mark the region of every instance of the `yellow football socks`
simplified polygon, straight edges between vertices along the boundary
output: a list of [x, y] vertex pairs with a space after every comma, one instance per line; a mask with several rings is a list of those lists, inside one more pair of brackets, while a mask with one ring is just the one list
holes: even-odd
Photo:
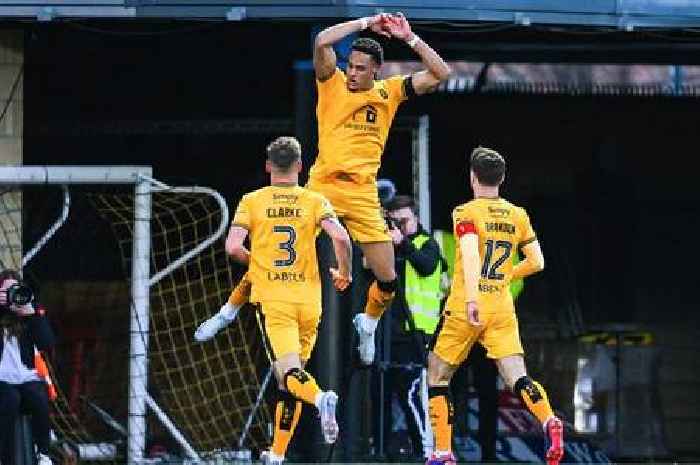
[[449, 394], [449, 388], [446, 386], [437, 386], [435, 387], [429, 387], [429, 410], [432, 428], [435, 439], [435, 450], [444, 452], [451, 450], [453, 414], [453, 409]]
[[296, 399], [288, 392], [283, 391], [279, 393], [279, 398], [276, 406], [275, 417], [275, 427], [271, 451], [278, 456], [284, 457], [299, 420], [302, 409], [302, 403]]
[[538, 382], [532, 380], [528, 377], [524, 377], [515, 382], [514, 391], [520, 395], [530, 412], [543, 424], [554, 415], [545, 390]]
[[389, 306], [394, 296], [395, 292], [388, 292], [380, 289], [376, 280], [375, 280], [368, 290], [367, 301], [365, 308], [365, 313], [370, 317], [378, 320]]

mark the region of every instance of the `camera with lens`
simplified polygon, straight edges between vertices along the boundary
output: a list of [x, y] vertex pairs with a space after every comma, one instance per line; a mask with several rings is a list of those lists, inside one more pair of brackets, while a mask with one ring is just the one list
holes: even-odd
[[7, 305], [10, 306], [12, 305], [20, 307], [30, 303], [33, 300], [34, 296], [33, 290], [29, 287], [20, 283], [11, 285], [6, 291], [7, 293]]
[[400, 224], [393, 218], [385, 214], [384, 218], [388, 228], [391, 229], [400, 229]]

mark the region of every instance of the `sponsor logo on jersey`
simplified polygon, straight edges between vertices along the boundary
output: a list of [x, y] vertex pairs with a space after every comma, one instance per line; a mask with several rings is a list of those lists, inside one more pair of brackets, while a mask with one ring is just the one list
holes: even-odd
[[269, 281], [295, 282], [305, 282], [306, 280], [304, 273], [288, 272], [287, 271], [283, 272], [267, 271], [267, 277]]
[[490, 216], [497, 218], [502, 218], [506, 217], [510, 215], [510, 211], [509, 209], [496, 207], [489, 206], [488, 208], [488, 212]]
[[492, 284], [483, 283], [479, 282], [478, 288], [479, 292], [491, 294], [501, 292], [501, 286]]
[[349, 121], [344, 124], [344, 128], [353, 130], [378, 134], [380, 130], [379, 126], [377, 124], [377, 109], [371, 105], [365, 105], [353, 113], [352, 117], [352, 121]]
[[272, 199], [274, 203], [296, 203], [298, 199], [298, 195], [296, 194], [280, 193], [274, 193]]
[[363, 121], [369, 123], [376, 124], [377, 118], [378, 113], [376, 107], [369, 105], [365, 105], [359, 109], [353, 114], [352, 119], [354, 121]]

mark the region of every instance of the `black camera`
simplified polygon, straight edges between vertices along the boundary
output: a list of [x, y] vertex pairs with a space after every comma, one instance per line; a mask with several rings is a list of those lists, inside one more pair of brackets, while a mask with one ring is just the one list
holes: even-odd
[[388, 228], [391, 229], [400, 229], [400, 224], [393, 218], [387, 215], [386, 214], [384, 218]]
[[33, 292], [31, 288], [22, 284], [18, 283], [10, 286], [7, 290], [7, 305], [23, 306], [33, 301], [34, 296]]

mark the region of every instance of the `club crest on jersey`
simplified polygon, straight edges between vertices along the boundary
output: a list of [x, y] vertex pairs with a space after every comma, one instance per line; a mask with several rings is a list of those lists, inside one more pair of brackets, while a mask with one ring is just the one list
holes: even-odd
[[388, 99], [388, 93], [385, 88], [380, 88], [379, 91], [380, 96], [384, 99]]

